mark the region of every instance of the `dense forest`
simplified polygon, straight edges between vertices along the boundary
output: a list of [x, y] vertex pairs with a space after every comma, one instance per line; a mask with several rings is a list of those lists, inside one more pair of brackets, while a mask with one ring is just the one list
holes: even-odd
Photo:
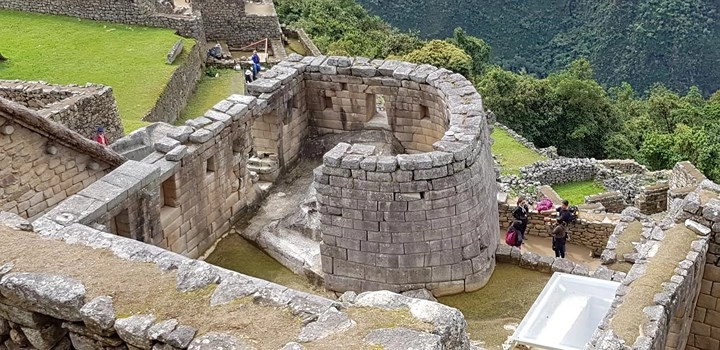
[[542, 76], [559, 71], [577, 58], [585, 57], [594, 65], [597, 80], [605, 86], [614, 86], [626, 81], [643, 93], [658, 81], [673, 90], [684, 93], [692, 86], [698, 86], [705, 97], [720, 87], [720, 32], [720, 3], [716, 0], [447, 0], [358, 0], [362, 5], [400, 29], [418, 30], [421, 37], [429, 39], [451, 37], [454, 27], [463, 27], [469, 34], [482, 38], [491, 45], [493, 62], [515, 72], [524, 71]]
[[[452, 30], [445, 39], [424, 40], [416, 32], [400, 31], [368, 12], [354, 0], [276, 0], [276, 9], [282, 22], [303, 27], [323, 52], [329, 55], [344, 55], [399, 59], [417, 63], [426, 63], [447, 68], [464, 75], [473, 82], [483, 97], [485, 106], [496, 114], [498, 119], [541, 147], [555, 145], [562, 156], [581, 157], [635, 159], [654, 170], [671, 168], [677, 161], [690, 160], [712, 180], [720, 181], [720, 92], [704, 91], [693, 85], [681, 93], [665, 84], [649, 80], [640, 90], [625, 82], [602, 83], [597, 80], [599, 64], [584, 58], [574, 59], [569, 53], [566, 64], [541, 77], [524, 70], [508, 69], [491, 58], [492, 45], [458, 27]], [[708, 64], [703, 60], [697, 59], [698, 64]], [[611, 54], [607, 61], [615, 60]]]

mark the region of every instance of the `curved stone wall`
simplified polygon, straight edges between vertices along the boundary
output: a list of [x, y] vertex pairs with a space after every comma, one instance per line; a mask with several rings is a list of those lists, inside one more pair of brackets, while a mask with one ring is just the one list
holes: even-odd
[[[489, 127], [480, 96], [464, 77], [444, 69], [401, 62], [342, 57], [304, 57], [294, 56], [264, 74], [263, 78], [248, 85], [249, 93], [268, 100], [268, 105], [287, 104], [286, 115], [305, 113], [311, 125], [320, 133], [332, 133], [381, 127], [391, 130], [410, 153], [394, 156], [376, 154], [374, 147], [360, 144], [339, 144], [324, 156], [323, 165], [315, 170], [315, 183], [321, 215], [323, 240], [321, 251], [326, 287], [335, 291], [385, 289], [393, 291], [427, 288], [437, 295], [476, 290], [484, 286], [494, 270], [498, 216], [495, 177], [490, 149]], [[383, 96], [387, 118], [378, 120], [376, 105], [378, 94]], [[264, 126], [253, 133], [256, 140], [263, 138]], [[287, 120], [284, 116], [278, 115], [268, 119]], [[304, 98], [306, 103], [294, 100]]]

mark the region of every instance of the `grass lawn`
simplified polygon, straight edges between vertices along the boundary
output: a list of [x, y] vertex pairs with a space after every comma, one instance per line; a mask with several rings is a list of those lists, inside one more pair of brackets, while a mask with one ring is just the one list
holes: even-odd
[[584, 203], [584, 196], [589, 195], [597, 194], [605, 192], [604, 188], [593, 181], [584, 181], [580, 182], [576, 182], [553, 185], [552, 187], [558, 194], [561, 198], [569, 201], [571, 205], [580, 204]]
[[501, 175], [520, 175], [519, 169], [524, 166], [528, 165], [537, 161], [547, 160], [547, 158], [526, 147], [511, 137], [506, 131], [496, 127], [491, 135], [495, 141], [492, 147], [492, 152], [497, 158], [501, 166]]
[[202, 115], [216, 104], [227, 97], [232, 94], [244, 94], [244, 74], [230, 69], [223, 69], [218, 71], [219, 76], [212, 78], [204, 75], [198, 85], [195, 92], [190, 98], [186, 107], [182, 112], [175, 124], [182, 125], [186, 120], [195, 118]]
[[[0, 79], [40, 80], [58, 84], [84, 84], [89, 82], [112, 86], [126, 133], [148, 124], [141, 120], [152, 108], [168, 81], [172, 73], [184, 59], [183, 55], [172, 65], [165, 65], [166, 54], [179, 37], [170, 29], [149, 28], [84, 20], [68, 17], [36, 14], [5, 10], [0, 10], [0, 50], [9, 60], [0, 64]], [[186, 39], [185, 52], [193, 46], [194, 40]]]

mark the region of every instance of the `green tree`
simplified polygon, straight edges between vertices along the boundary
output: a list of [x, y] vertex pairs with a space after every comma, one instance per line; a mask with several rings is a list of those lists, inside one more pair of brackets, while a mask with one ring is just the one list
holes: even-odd
[[442, 67], [463, 75], [469, 77], [472, 67], [472, 60], [470, 56], [461, 49], [454, 45], [448, 42], [439, 40], [432, 40], [419, 49], [413, 51], [402, 57], [403, 60], [414, 63], [421, 64], [429, 64], [438, 67]]
[[453, 31], [453, 38], [449, 40], [451, 43], [460, 48], [472, 58], [472, 64], [471, 75], [482, 75], [485, 71], [490, 59], [491, 48], [486, 42], [479, 38], [467, 34], [462, 28], [458, 27]]

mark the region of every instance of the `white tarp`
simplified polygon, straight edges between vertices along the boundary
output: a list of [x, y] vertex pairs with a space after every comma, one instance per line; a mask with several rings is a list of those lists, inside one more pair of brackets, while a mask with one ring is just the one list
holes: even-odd
[[597, 327], [609, 310], [617, 289], [620, 283], [587, 277], [555, 272], [509, 340], [511, 345], [523, 344], [537, 349], [558, 350], [582, 350], [591, 338]]

